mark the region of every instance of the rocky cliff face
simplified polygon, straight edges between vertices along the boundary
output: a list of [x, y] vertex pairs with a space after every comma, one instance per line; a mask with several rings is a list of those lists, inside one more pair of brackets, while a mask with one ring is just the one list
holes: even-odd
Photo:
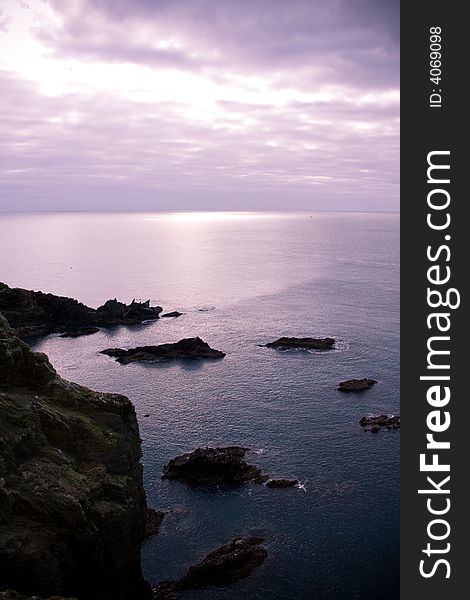
[[57, 594], [89, 600], [134, 600], [148, 598], [149, 588], [142, 578], [140, 563], [140, 543], [143, 536], [146, 512], [146, 501], [142, 484], [141, 447], [134, 407], [126, 397], [115, 394], [98, 393], [61, 379], [44, 354], [34, 353], [19, 339], [0, 314], [0, 589], [10, 588], [47, 597]]

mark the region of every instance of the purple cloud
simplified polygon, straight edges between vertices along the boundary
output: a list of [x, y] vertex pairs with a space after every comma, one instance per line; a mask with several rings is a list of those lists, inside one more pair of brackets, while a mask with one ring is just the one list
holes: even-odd
[[[0, 34], [10, 45], [0, 72], [6, 126], [1, 140], [0, 210], [139, 209], [282, 209], [395, 210], [398, 206], [398, 2], [364, 0], [346, 1], [270, 0], [227, 2], [203, 0], [144, 1], [116, 0], [62, 2], [51, 0], [49, 9], [40, 3], [2, 15], [8, 31]], [[37, 50], [30, 60], [14, 55], [15, 36]]]

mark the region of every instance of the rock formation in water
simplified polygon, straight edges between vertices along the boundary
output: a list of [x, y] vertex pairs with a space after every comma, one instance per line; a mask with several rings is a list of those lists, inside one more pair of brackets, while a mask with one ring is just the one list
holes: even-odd
[[365, 416], [360, 419], [359, 423], [364, 429], [364, 431], [370, 431], [376, 433], [382, 429], [386, 429], [390, 430], [395, 429], [400, 429], [400, 415], [368, 415], [370, 416]]
[[186, 575], [177, 581], [167, 581], [154, 588], [154, 600], [177, 600], [179, 596], [177, 592], [181, 590], [195, 590], [215, 586], [222, 587], [233, 583], [248, 576], [255, 568], [263, 564], [268, 554], [265, 548], [261, 545], [264, 540], [258, 537], [250, 537], [246, 538], [238, 538], [210, 553], [200, 562], [190, 567]]
[[326, 350], [331, 349], [335, 343], [335, 339], [331, 338], [315, 338], [307, 337], [303, 338], [289, 337], [282, 337], [277, 340], [266, 344], [265, 346], [269, 348], [282, 349], [303, 349]]
[[344, 392], [358, 392], [367, 390], [377, 383], [377, 381], [373, 379], [369, 378], [364, 378], [360, 379], [353, 379], [344, 381], [339, 383], [337, 390]]
[[156, 535], [159, 531], [163, 520], [166, 515], [166, 513], [162, 511], [158, 511], [148, 507], [143, 536], [144, 539]]
[[118, 363], [127, 364], [132, 362], [183, 359], [220, 359], [227, 355], [219, 350], [214, 350], [205, 342], [200, 337], [192, 338], [183, 339], [175, 343], [170, 343], [153, 346], [147, 346], [132, 348], [127, 350], [119, 348], [110, 348], [100, 352], [116, 359]]
[[36, 595], [32, 596], [19, 593], [14, 590], [7, 590], [5, 591], [0, 591], [0, 600], [78, 600], [75, 598], [66, 598], [62, 596], [58, 596], [56, 595], [52, 597], [46, 598], [48, 599], [41, 598]]
[[173, 311], [171, 312], [165, 313], [160, 315], [161, 318], [172, 317], [178, 317], [183, 315], [184, 314], [178, 311]]
[[127, 305], [116, 300], [110, 300], [95, 310], [74, 299], [36, 291], [31, 291], [19, 288], [11, 288], [4, 283], [0, 283], [0, 311], [15, 330], [22, 337], [37, 335], [45, 335], [55, 332], [72, 332], [88, 327], [138, 324], [146, 320], [157, 319], [162, 311], [161, 307], [151, 307], [149, 301], [140, 303], [133, 300], [131, 304]]
[[272, 479], [268, 481], [267, 480], [266, 486], [269, 488], [277, 488], [281, 489], [286, 488], [290, 488], [295, 487], [299, 485], [299, 481], [296, 479]]
[[191, 485], [232, 485], [250, 481], [261, 483], [265, 481], [268, 477], [262, 474], [260, 469], [256, 466], [247, 464], [244, 458], [248, 449], [237, 446], [214, 448], [200, 448], [172, 459], [164, 466], [162, 479], [178, 480]]
[[149, 589], [141, 574], [140, 550], [147, 514], [146, 499], [142, 483], [141, 444], [134, 407], [126, 397], [116, 394], [98, 393], [60, 378], [44, 354], [32, 352], [28, 346], [19, 340], [0, 314], [0, 590], [13, 589], [22, 593], [47, 597], [58, 595], [78, 597], [82, 600], [137, 600], [148, 598]]
[[58, 337], [65, 338], [74, 338], [91, 335], [96, 333], [100, 331], [100, 329], [96, 327], [84, 327], [86, 328], [75, 329], [67, 331]]

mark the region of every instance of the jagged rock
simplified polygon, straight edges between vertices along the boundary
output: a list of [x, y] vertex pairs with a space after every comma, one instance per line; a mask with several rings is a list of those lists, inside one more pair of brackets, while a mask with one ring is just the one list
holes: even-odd
[[4, 283], [0, 283], [0, 311], [20, 336], [25, 337], [36, 335], [45, 335], [56, 332], [64, 332], [97, 326], [130, 325], [140, 323], [146, 320], [157, 319], [162, 311], [161, 307], [150, 307], [149, 301], [143, 303], [133, 302], [129, 305], [113, 300], [109, 300], [97, 309], [91, 308], [71, 298], [58, 296], [37, 291], [31, 291], [18, 288], [11, 288]]
[[29, 347], [18, 339], [0, 314], [0, 569], [3, 587], [27, 594], [47, 597], [55, 595], [76, 596], [83, 600], [91, 598], [141, 600], [148, 597], [149, 588], [142, 578], [140, 562], [140, 548], [146, 517], [146, 500], [142, 483], [141, 444], [135, 412], [131, 402], [123, 395], [99, 393], [61, 379], [50, 364], [46, 355], [32, 352]]
[[400, 415], [371, 415], [369, 416], [365, 416], [360, 419], [359, 424], [363, 427], [365, 431], [370, 431], [376, 433], [382, 428], [390, 430], [393, 429], [400, 429]]
[[265, 346], [269, 348], [286, 349], [305, 349], [326, 350], [331, 349], [334, 345], [336, 341], [332, 338], [313, 338], [307, 337], [303, 338], [287, 337], [282, 337], [277, 340], [266, 344]]
[[189, 568], [188, 573], [178, 582], [182, 589], [198, 589], [210, 586], [224, 586], [232, 583], [249, 575], [254, 568], [261, 565], [267, 557], [267, 550], [260, 545], [265, 540], [257, 537], [238, 538], [210, 553], [199, 563]]
[[191, 590], [202, 589], [213, 586], [226, 586], [248, 576], [253, 570], [264, 562], [268, 555], [266, 549], [261, 546], [264, 540], [257, 537], [250, 537], [246, 538], [238, 538], [210, 553], [200, 562], [190, 568], [185, 576], [174, 582], [167, 581], [154, 588], [154, 600], [178, 600], [178, 590]]
[[143, 537], [147, 538], [157, 534], [159, 532], [161, 524], [166, 514], [165, 512], [156, 510], [148, 507], [147, 511], [144, 532]]
[[177, 582], [173, 581], [163, 581], [153, 588], [153, 600], [179, 600], [180, 596], [177, 591], [178, 587]]
[[238, 484], [252, 480], [261, 483], [264, 478], [260, 469], [255, 466], [247, 464], [244, 459], [246, 453], [249, 449], [236, 446], [215, 448], [198, 448], [190, 453], [186, 453], [171, 460], [164, 466], [162, 479], [178, 480], [193, 485], [229, 485]]
[[174, 311], [160, 315], [161, 318], [170, 317], [177, 317], [182, 316], [183, 313], [182, 313], [178, 311]]
[[296, 479], [270, 479], [266, 484], [267, 487], [272, 488], [289, 488], [297, 486], [300, 482]]
[[105, 318], [113, 322], [122, 320], [125, 318], [127, 306], [123, 303], [116, 300], [118, 299], [110, 299], [96, 309], [97, 314], [101, 319], [106, 314]]
[[198, 358], [209, 359], [219, 359], [225, 357], [225, 353], [213, 349], [205, 342], [200, 337], [183, 339], [175, 343], [170, 343], [153, 346], [147, 346], [132, 348], [127, 350], [118, 348], [102, 350], [101, 353], [117, 359], [117, 363], [126, 364], [133, 362], [179, 359], [194, 359]]
[[364, 378], [362, 379], [353, 379], [344, 381], [339, 383], [337, 390], [344, 392], [358, 392], [370, 389], [377, 381], [373, 379], [369, 378]]
[[100, 331], [100, 329], [96, 327], [85, 327], [87, 328], [83, 328], [72, 330], [67, 331], [59, 336], [59, 337], [64, 338], [74, 338], [78, 337], [91, 335]]
[[103, 305], [96, 310], [96, 315], [99, 322], [109, 324], [130, 324], [139, 323], [146, 320], [150, 320], [158, 318], [162, 310], [162, 307], [150, 307], [150, 300], [140, 303], [133, 300], [129, 306], [115, 299], [109, 300]]

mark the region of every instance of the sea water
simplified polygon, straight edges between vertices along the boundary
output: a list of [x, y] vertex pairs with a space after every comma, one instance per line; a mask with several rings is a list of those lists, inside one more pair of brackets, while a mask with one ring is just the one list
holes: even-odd
[[[64, 339], [54, 335], [35, 342], [34, 349], [47, 353], [61, 376], [97, 390], [124, 393], [135, 403], [142, 438], [145, 485], [149, 507], [170, 511], [158, 535], [144, 542], [142, 552], [144, 575], [152, 583], [181, 576], [207, 553], [239, 535], [262, 535], [269, 555], [265, 563], [244, 580], [228, 587], [184, 593], [184, 600], [231, 600], [398, 599], [399, 569], [399, 431], [364, 432], [357, 421], [370, 413], [399, 413], [399, 219], [396, 213], [201, 213], [0, 215], [0, 279], [9, 285], [45, 291], [76, 298], [95, 308], [109, 298], [149, 300], [168, 311], [179, 310], [184, 315], [130, 327], [116, 327], [85, 338]], [[200, 446], [243, 445], [253, 450], [246, 458], [274, 477], [298, 478], [303, 489], [275, 490], [251, 483], [230, 489], [195, 489], [178, 482], [161, 481], [162, 467], [169, 459]], [[98, 351], [106, 348], [165, 343], [196, 335], [228, 355], [221, 361], [187, 361], [121, 365]], [[272, 350], [261, 346], [282, 336], [335, 337], [334, 350], [321, 352]], [[345, 394], [335, 390], [339, 381], [370, 376], [379, 382], [367, 392]]]

